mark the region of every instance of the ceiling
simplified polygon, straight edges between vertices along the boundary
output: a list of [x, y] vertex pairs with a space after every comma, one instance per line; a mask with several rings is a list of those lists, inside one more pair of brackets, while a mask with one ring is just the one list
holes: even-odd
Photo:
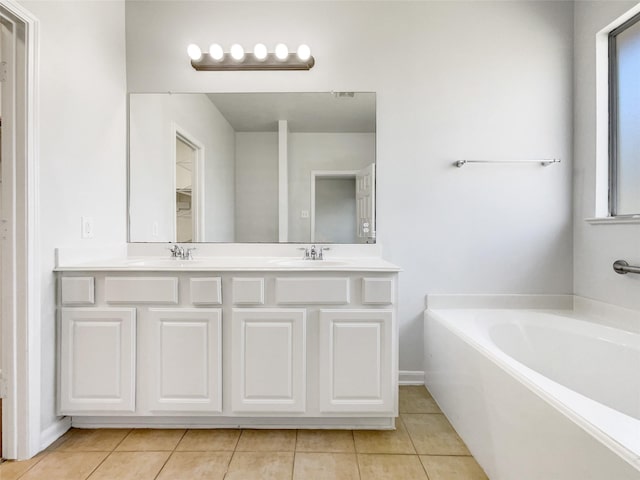
[[375, 92], [316, 92], [314, 93], [209, 93], [208, 97], [237, 132], [274, 132], [278, 130], [278, 120], [287, 120], [289, 132], [313, 132], [372, 133], [376, 131], [376, 103]]

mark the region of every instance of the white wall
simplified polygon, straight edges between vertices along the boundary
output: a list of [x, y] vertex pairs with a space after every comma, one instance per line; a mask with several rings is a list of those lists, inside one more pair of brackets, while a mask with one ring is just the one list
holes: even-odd
[[[574, 188], [574, 290], [577, 295], [640, 310], [640, 275], [617, 275], [612, 268], [613, 261], [623, 259], [634, 265], [640, 264], [640, 224], [606, 225], [589, 225], [584, 219], [596, 216], [596, 202], [606, 203], [606, 189], [601, 190], [602, 198], [596, 198], [596, 164], [604, 165], [602, 178], [606, 185], [606, 131], [604, 131], [604, 155], [597, 155], [598, 149], [596, 123], [600, 115], [604, 121], [602, 125], [606, 130], [606, 101], [599, 112], [596, 108], [596, 34], [638, 3], [634, 1], [601, 2], [575, 2], [575, 88], [574, 137], [575, 141]], [[606, 81], [606, 69], [603, 76]]]
[[236, 191], [235, 202], [236, 242], [278, 242], [278, 132], [236, 132]]
[[290, 132], [289, 137], [289, 236], [289, 240], [295, 242], [310, 242], [310, 218], [301, 218], [301, 210], [310, 210], [311, 200], [310, 194], [311, 188], [311, 170], [359, 170], [370, 164], [375, 162], [375, 151], [376, 145], [375, 134], [371, 133], [298, 133]]
[[[39, 203], [41, 263], [42, 313], [41, 337], [42, 351], [41, 378], [41, 423], [43, 438], [49, 436], [56, 425], [55, 404], [55, 305], [54, 248], [64, 246], [87, 246], [126, 241], [126, 96], [124, 20], [125, 10], [124, 1], [81, 2], [23, 1], [23, 5], [40, 20], [39, 98], [37, 109], [39, 113]], [[94, 222], [94, 239], [84, 240], [80, 237], [82, 215], [91, 216]]]
[[[173, 205], [173, 180], [175, 172], [172, 131], [173, 123], [203, 145], [205, 158], [204, 184], [205, 188], [205, 240], [212, 242], [219, 241], [230, 242], [234, 241], [234, 177], [235, 135], [233, 129], [206, 95], [182, 94], [151, 94], [147, 95], [131, 95], [130, 100], [130, 210], [131, 222], [130, 239], [135, 242], [173, 241], [174, 210]], [[158, 236], [153, 235], [153, 222], [158, 224]]]
[[[572, 227], [571, 208], [573, 3], [569, 2], [256, 2], [143, 2], [127, 1], [127, 75], [129, 91], [373, 91], [377, 93], [377, 144], [378, 240], [382, 243], [386, 258], [402, 266], [399, 291], [400, 369], [422, 369], [422, 315], [425, 293], [570, 293], [572, 289]], [[205, 47], [214, 41], [227, 46], [240, 41], [247, 48], [259, 41], [271, 46], [280, 41], [293, 46], [303, 42], [310, 44], [317, 64], [310, 72], [196, 72], [190, 65], [185, 46], [193, 42]], [[450, 163], [459, 158], [521, 159], [559, 157], [563, 163], [545, 168], [537, 166], [469, 166], [457, 170]]]

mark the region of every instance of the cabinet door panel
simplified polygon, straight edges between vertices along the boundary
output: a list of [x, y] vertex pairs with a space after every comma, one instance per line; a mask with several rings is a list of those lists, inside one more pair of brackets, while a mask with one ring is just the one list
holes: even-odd
[[395, 388], [393, 360], [393, 312], [389, 310], [320, 310], [320, 407], [322, 412], [390, 412], [394, 410]]
[[135, 408], [135, 309], [129, 308], [116, 309], [112, 308], [61, 308], [60, 349], [60, 414], [69, 414], [87, 412], [99, 413], [104, 412], [133, 412]]
[[146, 350], [149, 354], [151, 361], [145, 363], [152, 371], [148, 372], [150, 384], [149, 410], [153, 411], [172, 412], [220, 412], [222, 404], [221, 399], [221, 309], [194, 309], [184, 308], [182, 309], [149, 309], [149, 326]]
[[305, 388], [306, 356], [305, 333], [305, 311], [298, 309], [234, 309], [232, 322], [233, 350], [232, 370], [233, 393], [232, 407], [234, 412], [303, 412], [305, 408]]

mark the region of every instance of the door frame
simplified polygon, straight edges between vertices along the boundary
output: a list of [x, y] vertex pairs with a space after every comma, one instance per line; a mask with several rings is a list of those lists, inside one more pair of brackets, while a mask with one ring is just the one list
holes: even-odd
[[[3, 141], [10, 141], [12, 153], [10, 160], [11, 179], [4, 179], [3, 195], [10, 203], [3, 202], [1, 216], [3, 238], [0, 249], [3, 257], [2, 280], [2, 375], [0, 383], [3, 391], [3, 457], [13, 459], [27, 459], [41, 451], [40, 405], [41, 373], [40, 369], [41, 347], [40, 337], [41, 297], [39, 198], [38, 145], [38, 90], [39, 22], [32, 14], [15, 0], [0, 0], [0, 16], [14, 25], [14, 39], [18, 34], [21, 41], [14, 44], [15, 64], [9, 70], [13, 80], [12, 97], [16, 101], [6, 116], [6, 122], [15, 125], [9, 132], [10, 136], [3, 135]], [[5, 195], [6, 188], [10, 188], [10, 195]]]
[[176, 172], [175, 174], [177, 139], [179, 139], [194, 149], [196, 158], [194, 162], [192, 176], [193, 180], [192, 185], [192, 205], [193, 237], [194, 242], [205, 242], [205, 212], [204, 203], [205, 199], [204, 178], [205, 146], [198, 139], [176, 123], [172, 121], [171, 130], [171, 139], [170, 143], [172, 150], [171, 156], [173, 169], [172, 180], [173, 230], [173, 238], [177, 240], [177, 220], [175, 215], [176, 209]]
[[315, 228], [316, 206], [316, 182], [318, 178], [337, 178], [335, 179], [344, 178], [355, 178], [360, 170], [311, 170], [310, 203], [310, 242], [315, 242]]

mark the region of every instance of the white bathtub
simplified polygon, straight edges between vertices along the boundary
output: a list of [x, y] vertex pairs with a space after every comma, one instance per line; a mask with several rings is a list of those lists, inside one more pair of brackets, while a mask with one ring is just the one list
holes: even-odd
[[425, 383], [444, 412], [492, 480], [640, 480], [640, 335], [578, 319], [571, 311], [557, 312], [521, 310], [435, 309], [425, 313]]

